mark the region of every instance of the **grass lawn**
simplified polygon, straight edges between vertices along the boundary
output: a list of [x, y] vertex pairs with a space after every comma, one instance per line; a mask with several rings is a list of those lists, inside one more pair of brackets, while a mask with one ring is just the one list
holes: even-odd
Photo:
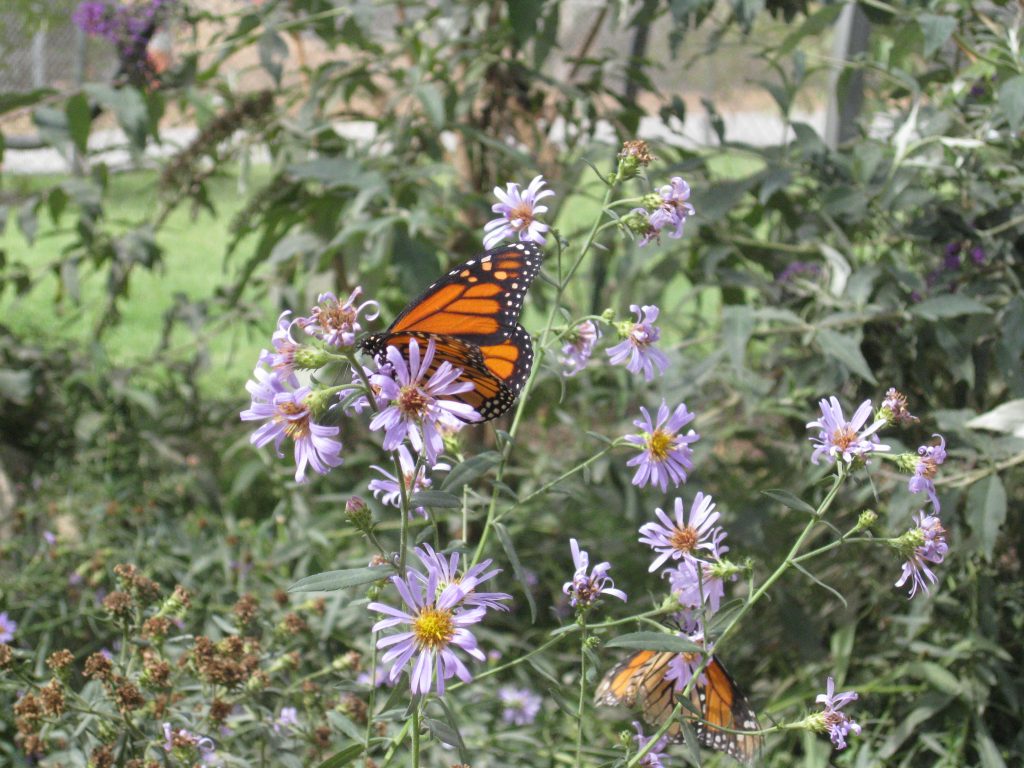
[[[164, 264], [155, 271], [136, 269], [130, 279], [130, 295], [120, 303], [124, 320], [108, 332], [103, 346], [112, 363], [122, 365], [145, 359], [159, 344], [165, 315], [178, 293], [193, 299], [207, 298], [227, 276], [224, 257], [229, 238], [228, 225], [249, 195], [249, 190], [269, 178], [268, 169], [256, 167], [247, 180], [249, 188], [241, 188], [236, 172], [210, 181], [210, 196], [218, 210], [216, 217], [203, 209], [193, 220], [189, 205], [179, 206], [156, 237], [164, 252]], [[0, 299], [0, 316], [15, 333], [41, 341], [72, 340], [84, 345], [91, 343], [95, 323], [105, 304], [106, 271], [84, 266], [80, 275], [80, 303], [61, 296], [61, 286], [52, 271], [64, 248], [74, 241], [75, 212], [66, 212], [56, 227], [42, 208], [36, 241], [29, 245], [15, 224], [13, 214], [0, 238], [0, 250], [6, 251], [8, 262], [23, 262], [38, 281], [28, 294], [14, 297], [9, 290]], [[210, 339], [211, 365], [201, 379], [205, 390], [215, 396], [241, 390], [258, 350], [267, 343], [239, 328], [225, 331]], [[156, 173], [149, 170], [112, 175], [106, 199], [106, 214], [116, 229], [125, 229], [152, 216], [157, 207]], [[28, 193], [61, 182], [62, 176], [10, 177], [3, 178], [5, 189]], [[194, 343], [183, 332], [172, 340], [177, 344]], [[268, 330], [273, 323], [268, 309]]]

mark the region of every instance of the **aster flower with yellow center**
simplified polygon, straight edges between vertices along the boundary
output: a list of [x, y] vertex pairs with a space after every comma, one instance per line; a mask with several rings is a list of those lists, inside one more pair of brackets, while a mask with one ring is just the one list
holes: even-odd
[[546, 183], [542, 175], [537, 175], [522, 192], [518, 183], [508, 183], [505, 190], [495, 186], [494, 193], [499, 201], [492, 206], [492, 211], [500, 215], [485, 225], [484, 246], [489, 249], [497, 246], [504, 240], [518, 236], [520, 242], [546, 243], [545, 233], [550, 229], [548, 225], [538, 220], [537, 216], [548, 211], [547, 206], [538, 204], [543, 198], [555, 195], [554, 191], [542, 189]]
[[640, 454], [626, 463], [637, 468], [631, 483], [639, 487], [655, 484], [665, 493], [670, 482], [676, 487], [687, 481], [687, 474], [693, 467], [691, 444], [701, 438], [692, 428], [684, 434], [681, 430], [696, 417], [687, 410], [686, 404], [679, 404], [671, 413], [664, 399], [658, 410], [656, 420], [652, 419], [647, 409], [641, 406], [642, 418], [632, 422], [642, 431], [638, 434], [625, 436], [625, 441], [641, 450]]
[[287, 438], [294, 442], [294, 453], [297, 466], [295, 478], [298, 482], [304, 481], [307, 466], [320, 474], [325, 474], [342, 463], [341, 452], [342, 444], [336, 437], [340, 431], [338, 427], [318, 424], [314, 421], [310, 402], [311, 388], [304, 386], [295, 388], [292, 378], [282, 379], [273, 371], [258, 366], [254, 371], [254, 380], [247, 381], [246, 387], [252, 398], [251, 407], [239, 413], [242, 421], [266, 421], [250, 438], [250, 442], [259, 448], [273, 441], [278, 456], [283, 457], [282, 445]]
[[385, 615], [372, 628], [375, 633], [397, 627], [404, 627], [399, 633], [382, 636], [377, 643], [377, 648], [385, 651], [381, 658], [384, 664], [392, 664], [387, 677], [393, 684], [404, 670], [408, 666], [411, 692], [415, 695], [425, 694], [433, 688], [439, 697], [445, 693], [445, 681], [454, 676], [465, 682], [472, 680], [472, 674], [455, 651], [459, 650], [481, 662], [486, 658], [469, 628], [483, 619], [487, 610], [484, 606], [469, 607], [465, 599], [476, 587], [476, 580], [466, 576], [459, 582], [440, 587], [441, 573], [428, 559], [420, 558], [428, 570], [424, 574], [410, 567], [405, 577], [394, 575], [391, 580], [404, 604], [404, 608], [396, 608], [381, 602], [371, 602], [367, 609]]

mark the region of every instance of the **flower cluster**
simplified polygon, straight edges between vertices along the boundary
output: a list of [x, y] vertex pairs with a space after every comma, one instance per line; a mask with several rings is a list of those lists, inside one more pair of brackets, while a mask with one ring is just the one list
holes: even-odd
[[147, 82], [163, 67], [148, 50], [157, 28], [164, 22], [178, 0], [149, 0], [137, 4], [98, 0], [88, 0], [80, 3], [72, 15], [73, 22], [87, 34], [105, 39], [114, 45], [117, 50], [123, 73], [137, 85]]
[[690, 186], [680, 177], [672, 177], [669, 184], [662, 186], [656, 194], [647, 195], [644, 199], [645, 206], [634, 208], [624, 220], [624, 225], [640, 236], [639, 246], [643, 247], [652, 241], [659, 241], [662, 231], [668, 231], [668, 236], [675, 239], [681, 238], [686, 220], [695, 213], [694, 208], [688, 201], [690, 196]]

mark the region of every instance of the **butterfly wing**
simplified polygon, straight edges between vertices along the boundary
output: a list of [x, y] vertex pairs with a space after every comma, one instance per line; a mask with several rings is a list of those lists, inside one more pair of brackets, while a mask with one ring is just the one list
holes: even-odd
[[[704, 671], [706, 683], [695, 685], [691, 695], [692, 704], [701, 712], [701, 721], [684, 709], [683, 716], [691, 720], [699, 743], [706, 748], [723, 752], [743, 763], [750, 763], [760, 751], [762, 739], [759, 735], [729, 732], [735, 730], [761, 730], [756, 715], [730, 675], [716, 658], [712, 657]], [[595, 699], [596, 704], [639, 707], [644, 721], [654, 727], [661, 726], [674, 710], [676, 701], [673, 681], [664, 678], [674, 654], [670, 652], [639, 651], [616, 665], [603, 679], [596, 690]], [[683, 729], [675, 722], [666, 733], [673, 741], [681, 741]]]
[[454, 336], [479, 346], [497, 345], [514, 335], [528, 287], [538, 273], [542, 262], [542, 252], [534, 243], [517, 243], [492, 249], [456, 267], [431, 285], [401, 312], [388, 330], [389, 335], [411, 332]]

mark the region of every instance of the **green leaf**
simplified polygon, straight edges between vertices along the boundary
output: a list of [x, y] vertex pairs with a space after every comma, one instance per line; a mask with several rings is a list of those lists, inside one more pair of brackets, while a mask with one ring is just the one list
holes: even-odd
[[277, 85], [280, 85], [283, 68], [283, 62], [288, 56], [289, 52], [287, 44], [277, 32], [268, 29], [259, 37], [258, 48], [260, 63], [271, 76]]
[[454, 466], [442, 483], [440, 488], [445, 491], [455, 491], [474, 481], [486, 473], [500, 461], [500, 454], [494, 451], [489, 451], [474, 456]]
[[1000, 404], [995, 408], [966, 422], [965, 426], [971, 429], [982, 429], [1011, 434], [1020, 437], [1024, 437], [1024, 399], [1016, 399]]
[[291, 593], [298, 592], [333, 591], [369, 583], [383, 579], [391, 572], [391, 568], [386, 566], [376, 566], [359, 568], [330, 571], [309, 576], [299, 580], [290, 586], [287, 591]]
[[136, 147], [143, 147], [149, 127], [149, 112], [145, 100], [137, 89], [130, 87], [114, 88], [106, 84], [91, 83], [84, 86], [83, 90], [94, 100], [104, 107], [114, 112], [120, 125]]
[[771, 489], [762, 491], [762, 494], [767, 496], [777, 501], [790, 509], [812, 515], [816, 514], [815, 508], [790, 492], [782, 489]]
[[1018, 75], [1002, 83], [998, 91], [998, 100], [1000, 107], [1008, 122], [1011, 129], [1015, 131], [1019, 129], [1024, 121], [1024, 75]]
[[415, 88], [415, 93], [424, 108], [424, 112], [432, 126], [439, 131], [444, 127], [446, 114], [442, 92], [436, 83], [424, 83]]
[[507, 2], [509, 18], [518, 48], [524, 48], [536, 32], [539, 19], [544, 0], [510, 0]]
[[978, 300], [959, 294], [948, 294], [928, 299], [910, 307], [909, 311], [913, 314], [929, 320], [934, 320], [974, 314], [992, 314], [992, 309]]
[[439, 697], [435, 700], [441, 706], [444, 711], [445, 717], [455, 741], [444, 741], [448, 744], [457, 748], [462, 763], [468, 765], [470, 762], [470, 756], [461, 735], [457, 720], [453, 711], [443, 697]]
[[960, 697], [964, 691], [963, 686], [958, 678], [943, 666], [933, 662], [915, 662], [907, 666], [907, 673], [929, 683], [932, 688], [953, 697]]
[[818, 34], [833, 25], [843, 7], [842, 2], [825, 6], [807, 18], [802, 25], [787, 36], [777, 50], [777, 54], [781, 57], [790, 54], [805, 37]]
[[336, 753], [319, 764], [318, 768], [342, 768], [349, 765], [363, 753], [365, 745], [356, 743], [351, 745]]
[[872, 384], [877, 384], [876, 380], [860, 348], [860, 342], [850, 336], [841, 334], [827, 329], [819, 329], [816, 335], [816, 340], [820, 349], [826, 354], [836, 359], [854, 373]]
[[382, 177], [376, 173], [367, 173], [359, 163], [351, 159], [335, 157], [305, 161], [287, 166], [286, 173], [297, 180], [308, 180], [323, 183], [329, 188], [347, 188], [363, 191], [367, 189], [380, 189], [383, 185]]
[[80, 92], [71, 96], [65, 104], [65, 111], [69, 134], [77, 149], [84, 154], [87, 150], [87, 143], [92, 120], [91, 107], [88, 98], [84, 93]]
[[972, 530], [979, 540], [981, 552], [987, 561], [992, 559], [997, 538], [1007, 515], [1007, 496], [1002, 482], [998, 475], [994, 474], [972, 486], [968, 494], [967, 507]]
[[923, 52], [925, 57], [930, 57], [949, 40], [957, 25], [956, 17], [929, 14], [925, 13], [918, 16], [917, 21], [924, 38], [924, 47]]
[[703, 648], [687, 638], [668, 633], [652, 632], [636, 632], [616, 637], [606, 643], [606, 647], [617, 647], [640, 650], [676, 652], [703, 652]]
[[423, 507], [444, 508], [449, 508], [456, 509], [462, 507], [462, 502], [460, 498], [450, 493], [440, 490], [424, 490], [414, 494], [410, 499], [409, 504], [411, 508]]
[[58, 92], [50, 88], [41, 88], [26, 92], [4, 92], [0, 93], [0, 115], [17, 109], [33, 105]]
[[536, 622], [536, 606], [525, 571], [524, 571], [511, 538], [505, 526], [497, 521], [493, 526], [496, 534], [513, 568], [513, 572], [521, 585], [530, 609], [532, 622]]

